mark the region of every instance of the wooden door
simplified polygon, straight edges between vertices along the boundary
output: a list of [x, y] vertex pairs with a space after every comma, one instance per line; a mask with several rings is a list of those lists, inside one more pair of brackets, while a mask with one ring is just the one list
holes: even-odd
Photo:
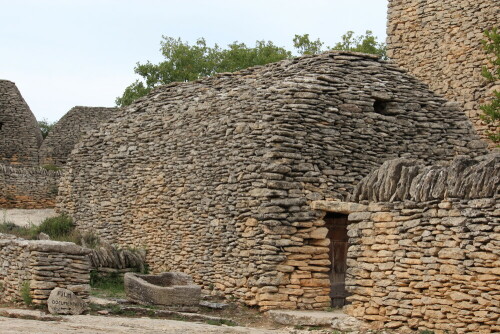
[[347, 226], [348, 224], [347, 215], [341, 214], [329, 214], [324, 218], [329, 231], [327, 236], [331, 239], [330, 248], [331, 269], [329, 273], [330, 277], [331, 287], [330, 298], [331, 296], [332, 307], [341, 307], [345, 305], [348, 294], [345, 288], [345, 283], [347, 264], [347, 253], [348, 245]]

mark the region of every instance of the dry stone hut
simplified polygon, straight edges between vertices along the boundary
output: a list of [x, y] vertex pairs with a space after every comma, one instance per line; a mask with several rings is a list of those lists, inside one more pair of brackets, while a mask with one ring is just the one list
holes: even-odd
[[0, 164], [14, 165], [27, 167], [38, 166], [38, 149], [42, 142], [42, 135], [37, 123], [36, 119], [14, 83], [7, 80], [0, 80]]
[[40, 164], [43, 165], [51, 164], [62, 167], [65, 164], [68, 156], [80, 138], [86, 133], [94, 129], [104, 122], [111, 118], [116, 112], [118, 108], [90, 107], [76, 106], [63, 116], [52, 129], [40, 148], [39, 155]]
[[351, 198], [356, 203], [324, 202], [315, 202], [316, 207], [330, 208], [332, 212], [338, 212], [340, 208], [351, 208], [343, 213], [348, 221], [347, 230], [350, 246], [347, 253], [347, 283], [351, 304], [344, 309], [350, 314], [368, 321], [377, 328], [399, 328], [405, 331], [430, 329], [440, 333], [500, 333], [498, 302], [500, 298], [500, 154], [492, 154], [475, 159], [462, 156], [457, 158], [448, 166], [424, 166], [413, 160], [397, 159], [384, 163], [381, 168], [373, 172], [359, 183]]
[[[60, 184], [59, 210], [72, 216], [80, 228], [97, 232], [101, 237], [124, 246], [147, 248], [147, 261], [154, 272], [173, 270], [191, 274], [195, 281], [214, 293], [233, 296], [250, 305], [257, 305], [263, 310], [274, 308], [319, 309], [330, 306], [332, 297], [341, 305], [344, 300], [341, 273], [331, 281], [330, 240], [333, 231], [328, 229], [324, 210], [311, 208], [312, 201], [331, 199], [345, 200], [364, 176], [387, 160], [399, 157], [414, 158], [429, 162], [452, 159], [457, 154], [479, 154], [485, 152], [485, 144], [479, 140], [467, 118], [458, 107], [429, 91], [426, 86], [396, 66], [369, 55], [337, 52], [308, 56], [187, 83], [175, 83], [159, 87], [147, 96], [121, 111], [120, 115], [80, 141], [71, 155]], [[340, 294], [330, 297], [331, 290]]]
[[[483, 32], [494, 27], [500, 27], [500, 5], [498, 0], [445, 0], [433, 1], [411, 0], [388, 0], [387, 51], [388, 56], [400, 66], [408, 70], [418, 78], [429, 85], [431, 89], [459, 103], [480, 133], [484, 134], [486, 126], [480, 119], [481, 112], [479, 106], [492, 96], [492, 92], [495, 87], [495, 83], [487, 84], [481, 74], [481, 68], [488, 64], [488, 57], [482, 47], [481, 40], [485, 39]], [[500, 83], [496, 82], [497, 91]]]

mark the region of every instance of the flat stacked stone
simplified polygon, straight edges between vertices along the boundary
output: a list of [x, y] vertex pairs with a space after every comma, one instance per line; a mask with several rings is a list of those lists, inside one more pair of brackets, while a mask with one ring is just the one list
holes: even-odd
[[493, 154], [476, 159], [458, 157], [448, 166], [424, 166], [415, 161], [398, 159], [386, 163], [359, 183], [351, 199], [366, 205], [366, 209], [349, 215], [348, 235], [351, 246], [348, 251], [348, 267], [346, 284], [352, 295], [348, 298], [352, 303], [345, 309], [349, 314], [370, 322], [377, 328], [398, 328], [404, 331], [429, 329], [437, 332], [468, 333], [498, 333], [500, 329], [498, 321], [500, 293], [500, 274], [499, 265], [500, 244], [500, 154]]
[[28, 167], [38, 166], [38, 149], [42, 143], [42, 134], [35, 117], [16, 86], [13, 82], [6, 80], [0, 80], [0, 164], [13, 165]]
[[69, 242], [61, 242], [46, 240], [26, 240], [6, 234], [0, 234], [0, 262], [1, 300], [9, 302], [22, 300], [22, 286], [27, 283], [34, 304], [46, 304], [51, 291], [57, 287], [68, 289], [84, 300], [88, 299], [90, 291], [90, 264], [88, 256], [90, 250]]
[[371, 55], [342, 52], [331, 52], [283, 61], [230, 74], [226, 73], [188, 83], [174, 83], [157, 88], [148, 95], [118, 113], [116, 117], [81, 140], [70, 156], [60, 186], [58, 209], [70, 215], [82, 230], [96, 231], [101, 238], [124, 247], [144, 248], [148, 250], [146, 260], [154, 272], [181, 271], [191, 275], [195, 282], [214, 294], [233, 296], [250, 305], [258, 305], [262, 310], [278, 308], [321, 309], [330, 306], [329, 247], [322, 211], [310, 208], [311, 201], [335, 198], [344, 200], [363, 177], [387, 160], [399, 157], [413, 157], [429, 162], [452, 159], [457, 154], [477, 155], [486, 151], [467, 118], [456, 105], [437, 96], [416, 79], [394, 65]]
[[495, 127], [489, 127], [479, 118], [482, 113], [479, 106], [492, 99], [494, 89], [500, 90], [500, 82], [487, 83], [481, 74], [482, 66], [490, 66], [489, 59], [493, 55], [487, 55], [483, 49], [481, 42], [486, 38], [483, 34], [485, 30], [500, 26], [500, 7], [497, 0], [448, 0], [432, 1], [410, 0], [388, 0], [387, 55], [399, 65], [429, 85], [431, 89], [445, 96], [451, 100], [457, 101], [483, 137], [486, 137], [486, 131], [496, 131]]
[[0, 198], [0, 208], [12, 208], [35, 209], [54, 207], [56, 198], [58, 191], [58, 184], [61, 173], [60, 171], [50, 171], [40, 167], [17, 167], [10, 165], [0, 165]]
[[41, 165], [55, 165], [61, 167], [65, 165], [68, 156], [81, 137], [91, 131], [99, 127], [101, 123], [105, 122], [114, 116], [118, 110], [117, 108], [93, 107], [76, 106], [67, 112], [54, 126], [48, 135], [44, 140], [39, 151], [39, 160]]

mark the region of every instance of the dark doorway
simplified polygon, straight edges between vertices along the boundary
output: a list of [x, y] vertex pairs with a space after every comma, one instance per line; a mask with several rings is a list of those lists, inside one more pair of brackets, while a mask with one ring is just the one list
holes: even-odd
[[345, 283], [347, 264], [347, 251], [348, 247], [347, 224], [348, 226], [347, 214], [329, 213], [324, 218], [328, 231], [328, 238], [330, 238], [330, 260], [332, 263], [330, 273], [331, 290], [330, 294], [332, 305], [332, 307], [341, 307], [346, 305], [346, 297], [349, 295], [345, 288]]

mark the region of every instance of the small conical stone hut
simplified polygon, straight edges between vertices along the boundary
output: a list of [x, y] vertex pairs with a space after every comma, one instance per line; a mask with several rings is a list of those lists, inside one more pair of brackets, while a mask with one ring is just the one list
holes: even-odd
[[106, 121], [114, 115], [118, 109], [116, 108], [92, 107], [76, 106], [66, 113], [54, 126], [43, 142], [40, 148], [39, 155], [40, 165], [52, 164], [61, 167], [65, 164], [68, 156], [80, 138], [88, 132], [100, 126], [100, 124]]
[[42, 134], [35, 117], [16, 86], [13, 82], [6, 80], [0, 80], [0, 164], [14, 165], [27, 167], [38, 166], [38, 149], [42, 142]]

